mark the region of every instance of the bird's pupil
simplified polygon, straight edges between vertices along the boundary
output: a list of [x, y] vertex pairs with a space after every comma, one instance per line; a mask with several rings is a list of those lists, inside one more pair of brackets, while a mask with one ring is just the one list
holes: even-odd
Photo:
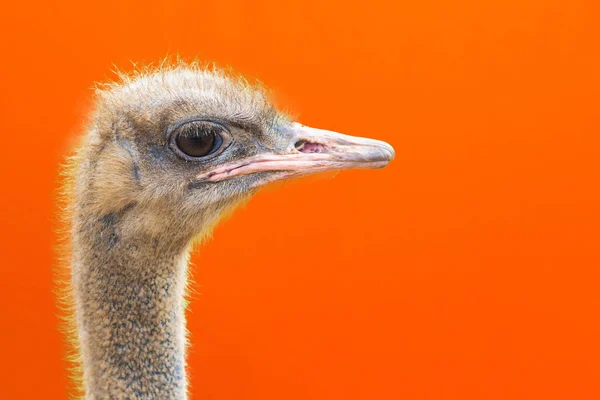
[[182, 152], [192, 157], [202, 157], [210, 154], [215, 151], [217, 146], [215, 146], [217, 140], [220, 140], [220, 135], [213, 126], [194, 125], [185, 128], [178, 136], [176, 140], [176, 144]]

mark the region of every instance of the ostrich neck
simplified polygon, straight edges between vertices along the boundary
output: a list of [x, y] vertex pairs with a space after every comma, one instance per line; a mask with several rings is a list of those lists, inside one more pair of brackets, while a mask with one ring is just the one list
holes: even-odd
[[142, 399], [186, 399], [184, 292], [189, 251], [186, 240], [164, 242], [151, 237], [128, 235], [126, 229], [127, 217], [136, 218], [125, 210], [83, 222], [75, 220], [73, 235], [73, 282], [78, 330], [82, 356], [86, 399], [108, 399], [119, 398]]

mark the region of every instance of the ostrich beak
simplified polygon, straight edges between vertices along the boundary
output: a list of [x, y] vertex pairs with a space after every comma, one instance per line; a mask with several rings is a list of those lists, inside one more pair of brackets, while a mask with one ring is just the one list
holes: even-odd
[[383, 141], [346, 135], [336, 132], [312, 128], [295, 123], [286, 131], [285, 137], [290, 139], [285, 152], [267, 152], [247, 158], [222, 165], [198, 175], [195, 180], [206, 182], [216, 182], [240, 176], [262, 172], [273, 172], [258, 182], [254, 186], [259, 186], [279, 180], [304, 176], [316, 173], [356, 168], [367, 169], [375, 169], [384, 167], [394, 158], [395, 154], [393, 147]]

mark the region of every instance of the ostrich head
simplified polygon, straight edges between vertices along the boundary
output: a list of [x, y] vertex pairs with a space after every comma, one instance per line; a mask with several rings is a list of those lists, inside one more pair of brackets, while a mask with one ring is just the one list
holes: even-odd
[[248, 197], [258, 188], [270, 182], [321, 172], [351, 168], [381, 168], [395, 156], [392, 147], [381, 141], [354, 137], [303, 126], [276, 110], [268, 101], [264, 91], [219, 71], [209, 71], [194, 67], [179, 67], [138, 75], [100, 90], [94, 119], [83, 149], [85, 162], [77, 185], [79, 202], [93, 218], [109, 215], [124, 209], [134, 209], [135, 213], [129, 213], [129, 221], [120, 228], [127, 235], [148, 235], [162, 240], [166, 234], [182, 242], [214, 225], [223, 213]]
[[186, 398], [184, 297], [189, 244], [194, 236], [208, 233], [223, 214], [248, 197], [260, 187], [271, 182], [320, 172], [352, 168], [377, 168], [385, 166], [394, 156], [394, 150], [386, 143], [306, 127], [294, 122], [270, 105], [263, 91], [220, 72], [191, 67], [179, 67], [146, 72], [99, 90], [95, 112], [83, 141], [70, 166], [69, 195], [72, 214], [70, 233], [72, 252], [69, 280], [72, 284], [77, 328], [73, 328], [80, 348], [87, 398]]

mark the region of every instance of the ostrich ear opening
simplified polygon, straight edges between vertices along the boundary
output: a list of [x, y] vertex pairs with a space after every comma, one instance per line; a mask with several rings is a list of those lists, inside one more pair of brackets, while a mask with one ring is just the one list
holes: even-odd
[[387, 143], [377, 140], [347, 135], [331, 131], [313, 128], [294, 123], [291, 127], [290, 141], [285, 152], [272, 152], [266, 151], [260, 154], [240, 160], [222, 165], [196, 176], [196, 182], [217, 182], [236, 177], [262, 172], [272, 172], [266, 177], [254, 185], [259, 186], [270, 182], [324, 172], [358, 168], [365, 169], [372, 169], [383, 168], [394, 158], [395, 154], [393, 147]]

